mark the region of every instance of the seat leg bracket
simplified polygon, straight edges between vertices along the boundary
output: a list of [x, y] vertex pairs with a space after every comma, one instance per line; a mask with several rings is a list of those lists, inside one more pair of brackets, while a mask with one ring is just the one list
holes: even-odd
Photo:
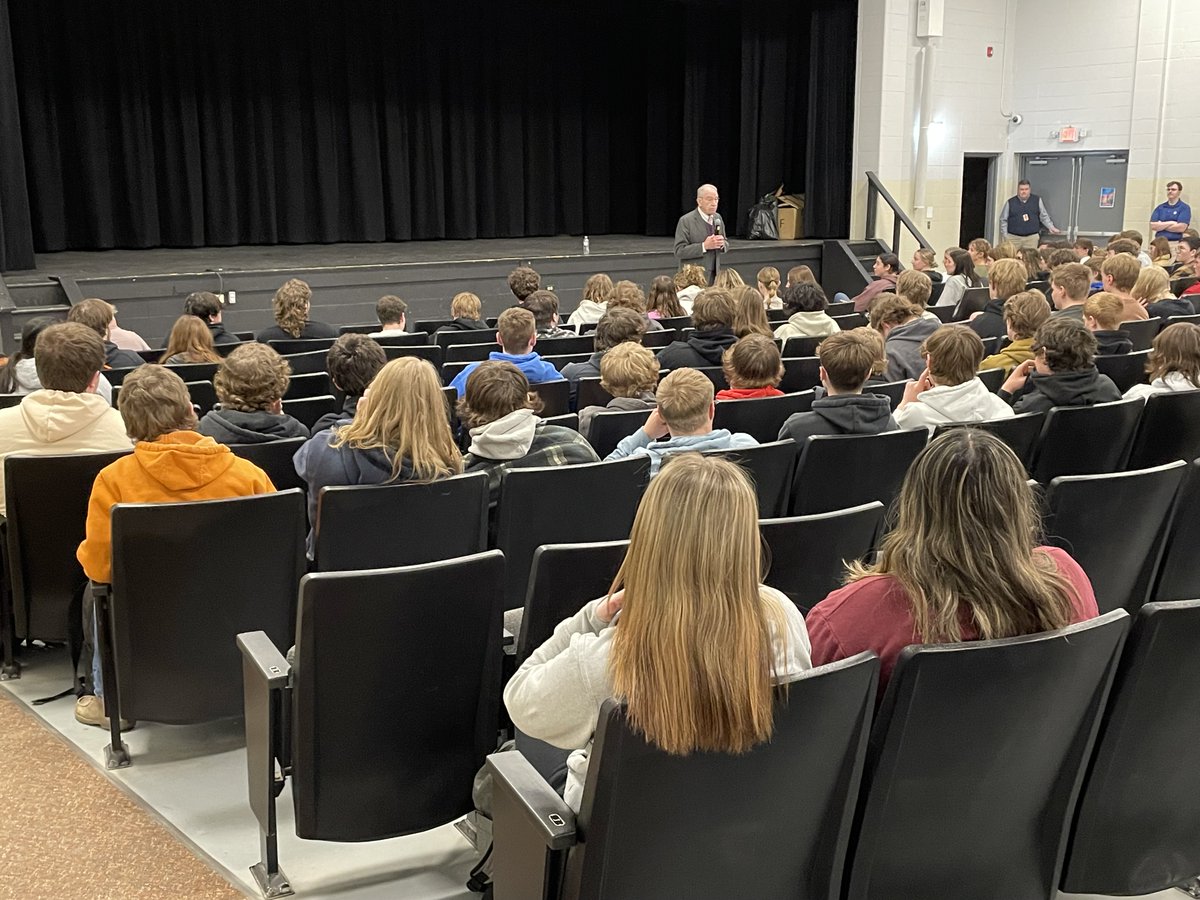
[[279, 869], [269, 873], [264, 863], [259, 862], [249, 868], [264, 897], [270, 899], [294, 894], [286, 875]]

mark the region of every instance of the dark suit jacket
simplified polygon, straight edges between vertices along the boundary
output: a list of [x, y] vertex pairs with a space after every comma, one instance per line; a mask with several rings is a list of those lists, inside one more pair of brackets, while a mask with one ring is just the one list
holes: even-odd
[[[678, 222], [675, 235], [674, 254], [680, 263], [691, 262], [701, 265], [705, 268], [709, 284], [713, 284], [720, 269], [720, 254], [725, 251], [704, 251], [703, 242], [709, 235], [708, 226], [697, 208], [681, 216]], [[725, 250], [729, 249], [727, 229], [721, 215], [717, 212], [714, 216], [714, 224], [726, 239]]]

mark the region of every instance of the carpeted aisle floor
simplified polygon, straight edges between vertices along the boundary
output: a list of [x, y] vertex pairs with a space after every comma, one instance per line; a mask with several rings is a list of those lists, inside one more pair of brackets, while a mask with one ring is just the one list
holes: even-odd
[[0, 899], [40, 900], [44, 898], [183, 898], [214, 900], [244, 896], [172, 835], [162, 823], [136, 804], [5, 691], [0, 694]]

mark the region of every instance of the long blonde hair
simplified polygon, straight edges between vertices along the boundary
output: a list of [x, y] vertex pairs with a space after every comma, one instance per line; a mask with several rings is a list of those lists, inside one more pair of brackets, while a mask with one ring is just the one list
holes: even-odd
[[438, 374], [430, 362], [414, 357], [402, 357], [387, 363], [374, 378], [351, 423], [334, 430], [333, 448], [344, 446], [361, 450], [380, 449], [392, 456], [392, 479], [400, 476], [405, 460], [410, 464], [417, 481], [429, 481], [463, 472], [463, 462], [450, 431], [448, 407]]
[[736, 289], [745, 285], [744, 281], [737, 270], [731, 267], [724, 267], [717, 273], [713, 286], [723, 288], [732, 292]]
[[763, 298], [756, 287], [743, 286], [734, 290], [735, 308], [732, 330], [740, 338], [750, 334], [759, 334], [773, 339], [773, 333], [766, 315]]
[[1153, 302], [1165, 299], [1173, 299], [1174, 295], [1170, 292], [1170, 279], [1166, 270], [1158, 266], [1150, 266], [1142, 268], [1130, 293], [1135, 300]]
[[872, 575], [892, 575], [907, 595], [918, 640], [929, 643], [962, 641], [963, 625], [969, 625], [982, 640], [1038, 633], [1067, 626], [1072, 620], [1074, 590], [1048, 554], [1036, 550], [1040, 539], [1040, 517], [1024, 468], [1011, 450], [995, 436], [976, 428], [955, 428], [930, 443], [911, 465], [900, 491], [896, 526], [884, 539], [878, 562], [874, 566], [850, 565], [848, 582]]
[[626, 700], [629, 723], [649, 741], [669, 753], [683, 755], [696, 751], [741, 753], [770, 738], [773, 725], [774, 632], [781, 640], [787, 633], [782, 611], [759, 592], [763, 565], [754, 489], [741, 469], [728, 460], [687, 453], [672, 456], [647, 489], [631, 530], [629, 550], [609, 593], [624, 589], [621, 616], [614, 636], [609, 664], [616, 696]]

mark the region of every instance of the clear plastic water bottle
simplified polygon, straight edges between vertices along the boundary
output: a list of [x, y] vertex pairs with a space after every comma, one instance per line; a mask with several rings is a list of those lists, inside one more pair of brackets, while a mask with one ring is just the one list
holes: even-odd
[[587, 256], [590, 255], [590, 243], [589, 238], [586, 234], [583, 238], [583, 255]]

